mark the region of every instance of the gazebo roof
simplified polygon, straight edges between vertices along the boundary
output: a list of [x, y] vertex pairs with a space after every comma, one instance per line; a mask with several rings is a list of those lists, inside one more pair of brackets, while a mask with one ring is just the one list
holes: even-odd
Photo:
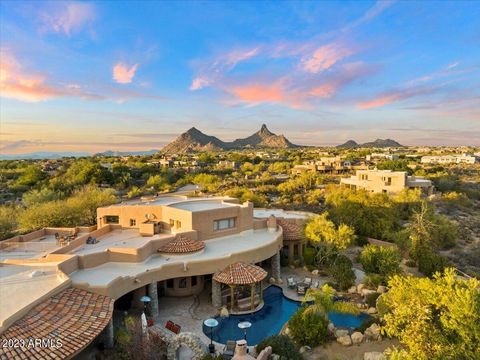
[[212, 278], [218, 282], [223, 283], [229, 285], [248, 285], [256, 283], [261, 281], [266, 278], [267, 274], [268, 274], [265, 270], [258, 266], [241, 262], [237, 262], [228, 266], [219, 273]]
[[23, 339], [28, 343], [29, 339], [40, 339], [52, 344], [62, 344], [59, 346], [45, 346], [5, 347], [0, 350], [0, 359], [70, 359], [82, 350], [102, 332], [112, 317], [114, 300], [108, 297], [76, 288], [69, 288], [47, 299], [28, 312], [25, 316], [14, 323], [1, 335], [0, 339]]
[[283, 236], [284, 240], [301, 240], [305, 239], [305, 234], [301, 226], [297, 225], [298, 224], [288, 221], [279, 219], [278, 221], [277, 219], [278, 225], [282, 226], [283, 232]]
[[205, 242], [193, 240], [183, 235], [177, 235], [174, 239], [159, 248], [158, 252], [174, 254], [184, 254], [196, 252], [202, 250], [205, 246]]

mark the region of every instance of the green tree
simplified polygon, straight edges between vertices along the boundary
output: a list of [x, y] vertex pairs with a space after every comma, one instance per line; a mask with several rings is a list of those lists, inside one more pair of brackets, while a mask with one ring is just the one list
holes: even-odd
[[324, 284], [321, 289], [313, 288], [308, 289], [303, 301], [305, 303], [314, 302], [305, 309], [305, 314], [320, 314], [326, 320], [328, 325], [329, 312], [347, 313], [357, 315], [361, 312], [353, 303], [341, 301], [334, 301], [335, 294], [335, 290], [327, 284]]
[[331, 275], [334, 279], [336, 286], [339, 290], [345, 290], [355, 284], [355, 280], [356, 278], [355, 273], [353, 270], [353, 264], [351, 260], [347, 257], [343, 255], [338, 255], [331, 265], [330, 270]]
[[18, 209], [13, 206], [10, 205], [6, 206], [0, 206], [0, 240], [7, 238], [13, 235], [13, 231], [15, 230], [17, 221]]
[[30, 165], [25, 168], [23, 172], [19, 177], [16, 182], [16, 185], [25, 186], [31, 186], [35, 185], [46, 177], [45, 173], [38, 167], [35, 165]]
[[378, 274], [385, 278], [391, 276], [400, 272], [401, 255], [397, 248], [372, 245], [366, 245], [363, 249], [359, 256], [359, 260], [367, 274]]
[[313, 312], [308, 312], [309, 307], [302, 306], [294, 313], [288, 322], [288, 326], [290, 335], [296, 344], [299, 346], [307, 345], [313, 347], [325, 343], [328, 339], [328, 319], [323, 316], [319, 313]]
[[23, 202], [26, 207], [34, 206], [34, 205], [58, 199], [62, 197], [62, 194], [51, 189], [46, 187], [39, 190], [34, 189], [27, 192], [23, 194], [22, 199]]
[[354, 232], [352, 228], [347, 225], [342, 224], [337, 228], [333, 222], [328, 219], [329, 213], [325, 212], [320, 215], [313, 216], [308, 222], [305, 229], [306, 237], [310, 240], [312, 244], [324, 243], [332, 246], [339, 250], [346, 249], [352, 242], [354, 238]]
[[264, 339], [256, 346], [256, 350], [258, 354], [264, 349], [269, 346], [273, 347], [272, 348], [272, 353], [280, 356], [280, 360], [303, 360], [302, 356], [297, 349], [292, 341], [289, 336], [285, 335], [273, 335]]
[[386, 335], [398, 338], [403, 348], [394, 349], [393, 354], [388, 358], [396, 360], [410, 360], [479, 359], [480, 339], [480, 280], [472, 278], [467, 280], [457, 277], [454, 269], [448, 268], [443, 274], [437, 273], [432, 279], [409, 276], [394, 276], [389, 282], [389, 291], [380, 297], [378, 303], [379, 310], [386, 324], [382, 330]]

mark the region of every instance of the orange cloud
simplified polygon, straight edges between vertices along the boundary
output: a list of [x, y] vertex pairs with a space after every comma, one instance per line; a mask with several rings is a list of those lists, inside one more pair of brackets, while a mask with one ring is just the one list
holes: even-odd
[[439, 90], [444, 84], [429, 86], [421, 86], [413, 87], [390, 91], [380, 95], [377, 97], [371, 100], [359, 103], [358, 106], [361, 109], [369, 109], [384, 106], [395, 102], [412, 98], [433, 93]]
[[95, 8], [93, 3], [69, 1], [65, 1], [52, 3], [53, 5], [48, 7], [48, 10], [40, 12], [41, 31], [48, 32], [63, 33], [67, 35], [70, 35], [83, 29], [87, 24], [92, 22], [95, 18]]
[[53, 88], [45, 84], [45, 77], [41, 75], [25, 72], [15, 58], [5, 50], [0, 51], [0, 93], [2, 97], [31, 102], [35, 102], [65, 95], [61, 90]]
[[123, 63], [117, 63], [113, 68], [113, 79], [118, 83], [124, 84], [131, 83], [136, 73], [139, 64], [135, 64], [129, 68]]
[[337, 90], [337, 86], [332, 83], [327, 83], [314, 88], [310, 90], [310, 95], [317, 97], [326, 98], [330, 98], [335, 94]]
[[355, 52], [353, 50], [341, 44], [332, 43], [322, 46], [313, 52], [313, 54], [303, 59], [301, 63], [303, 70], [312, 73], [318, 73], [328, 69], [341, 60], [351, 55]]
[[242, 86], [237, 86], [232, 88], [230, 92], [243, 102], [255, 103], [270, 102], [283, 102], [285, 98], [282, 87], [279, 83], [275, 83], [270, 85], [258, 83], [253, 84]]
[[384, 106], [401, 99], [401, 94], [393, 94], [389, 95], [381, 96], [375, 99], [361, 103], [357, 106], [361, 109], [369, 109]]
[[206, 78], [202, 77], [198, 77], [194, 79], [193, 80], [191, 86], [190, 85], [189, 90], [193, 91], [202, 89], [210, 84], [210, 80]]

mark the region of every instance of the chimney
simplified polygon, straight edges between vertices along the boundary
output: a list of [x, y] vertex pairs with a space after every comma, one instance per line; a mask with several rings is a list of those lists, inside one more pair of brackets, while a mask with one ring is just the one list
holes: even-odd
[[233, 360], [255, 360], [255, 358], [248, 354], [247, 353], [247, 344], [246, 340], [241, 339], [243, 340], [238, 340], [236, 343], [235, 354], [232, 359]]
[[267, 220], [267, 227], [269, 232], [275, 232], [277, 229], [277, 220], [275, 216], [274, 215], [270, 215]]

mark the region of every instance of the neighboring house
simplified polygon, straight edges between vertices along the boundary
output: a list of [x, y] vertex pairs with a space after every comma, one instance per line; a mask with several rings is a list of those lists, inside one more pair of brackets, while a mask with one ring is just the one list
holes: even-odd
[[353, 189], [364, 189], [371, 192], [380, 193], [387, 193], [391, 194], [398, 193], [405, 189], [421, 189], [424, 194], [430, 195], [433, 191], [433, 185], [431, 181], [420, 177], [408, 176], [406, 172], [401, 171], [381, 170], [358, 170], [355, 175], [348, 178], [342, 178], [340, 183]]
[[428, 156], [423, 156], [421, 159], [421, 163], [426, 164], [473, 164], [477, 162], [478, 158], [473, 155], [463, 154], [461, 155], [450, 155]]
[[352, 169], [352, 165], [350, 161], [341, 159], [340, 157], [322, 157], [317, 160], [306, 161], [301, 165], [297, 165], [293, 167], [291, 171], [293, 175], [298, 175], [304, 172], [317, 172], [324, 173], [339, 174], [350, 171]]
[[366, 156], [366, 160], [368, 161], [381, 160], [397, 160], [399, 159], [399, 155], [398, 154], [384, 153], [373, 153], [371, 154]]

